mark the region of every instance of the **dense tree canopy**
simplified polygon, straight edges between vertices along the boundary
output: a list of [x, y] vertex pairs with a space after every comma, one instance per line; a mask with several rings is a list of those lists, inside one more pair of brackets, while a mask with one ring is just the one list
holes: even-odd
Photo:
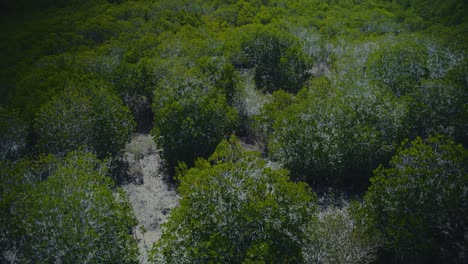
[[0, 160], [9, 159], [16, 159], [24, 155], [26, 151], [27, 144], [28, 138], [28, 128], [27, 124], [20, 116], [16, 111], [12, 110], [4, 109], [0, 107]]
[[377, 81], [382, 83], [390, 89], [395, 95], [400, 96], [405, 95], [420, 84], [422, 80], [428, 77], [429, 73], [427, 66], [427, 53], [423, 46], [419, 44], [411, 42], [402, 42], [394, 46], [388, 47], [379, 51], [371, 58], [369, 68], [372, 74]]
[[234, 263], [245, 262], [271, 262], [294, 263], [302, 261], [301, 245], [307, 226], [314, 218], [314, 196], [304, 183], [294, 183], [289, 180], [287, 171], [273, 168], [255, 152], [244, 150], [236, 138], [231, 137], [230, 141], [223, 141], [208, 160], [198, 159], [194, 168], [187, 170], [186, 167], [179, 168], [179, 178], [181, 182], [179, 189], [182, 199], [179, 207], [173, 211], [160, 241], [153, 247], [152, 260], [156, 263], [189, 263], [222, 262]]
[[253, 67], [255, 72], [254, 77], [256, 85], [260, 88], [270, 92], [279, 89], [283, 89], [291, 92], [295, 92], [299, 91], [310, 76], [309, 70], [312, 65], [311, 60], [300, 46], [298, 40], [292, 36], [284, 32], [274, 30], [267, 28], [260, 27], [252, 29], [254, 32], [247, 35], [241, 44], [242, 52], [241, 59], [242, 67]]
[[43, 105], [39, 111], [34, 123], [35, 131], [38, 137], [37, 146], [40, 152], [55, 154], [61, 156], [65, 155], [70, 151], [74, 150], [81, 147], [88, 149], [97, 153], [98, 157], [102, 158], [118, 155], [129, 140], [134, 127], [134, 122], [132, 117], [129, 112], [128, 108], [123, 105], [120, 99], [105, 89], [92, 87], [88, 90], [75, 90], [75, 86], [57, 95], [48, 103]]
[[169, 87], [165, 86], [159, 87], [155, 90], [155, 99], [153, 104], [154, 120], [154, 125], [153, 134], [157, 143], [163, 148], [163, 154], [171, 169], [179, 162], [184, 162], [192, 165], [196, 157], [204, 157], [210, 154], [215, 148], [217, 144], [235, 130], [238, 120], [237, 111], [228, 105], [225, 94], [219, 92], [208, 84], [200, 80], [187, 78], [184, 83], [177, 83], [175, 87]]
[[0, 242], [2, 246], [2, 258], [8, 256], [16, 262], [27, 263], [31, 262], [54, 263], [68, 262], [81, 263], [101, 263], [105, 262], [120, 263], [136, 263], [137, 250], [135, 241], [131, 235], [131, 228], [137, 224], [124, 193], [120, 190], [112, 191], [113, 185], [112, 181], [107, 175], [106, 166], [91, 154], [80, 152], [70, 152], [63, 161], [48, 157], [44, 157], [37, 161], [24, 160], [17, 163], [1, 163], [1, 227]]
[[[180, 207], [174, 211], [163, 236], [152, 249], [153, 262], [287, 262], [360, 263], [368, 261], [413, 262], [466, 262], [467, 254], [458, 255], [467, 224], [461, 220], [466, 214], [461, 203], [466, 179], [465, 149], [468, 145], [468, 2], [464, 0], [431, 1], [427, 0], [133, 0], [2, 0], [0, 5], [0, 158], [2, 177], [0, 243], [2, 262], [44, 262], [129, 262], [135, 261], [134, 246], [128, 235], [134, 225], [128, 205], [105, 175], [127, 185], [128, 164], [123, 153], [132, 133], [151, 133], [162, 158], [161, 173], [178, 187], [183, 198]], [[337, 205], [322, 204], [329, 192], [341, 193], [346, 201]], [[318, 216], [313, 196], [305, 185], [311, 186], [318, 194]], [[70, 237], [59, 232], [61, 224], [70, 227]], [[240, 141], [225, 141], [233, 133]], [[261, 154], [240, 148], [239, 143], [249, 149], [259, 150]], [[103, 162], [109, 165], [106, 173], [100, 169]], [[402, 141], [408, 147], [397, 150]], [[350, 202], [351, 197], [365, 203]]]
[[397, 261], [411, 262], [418, 261], [463, 263], [464, 246], [468, 214], [466, 205], [468, 172], [467, 174], [468, 152], [461, 146], [440, 136], [436, 136], [423, 140], [419, 138], [404, 145], [392, 159], [389, 168], [379, 167], [371, 180], [372, 184], [366, 194], [365, 198], [369, 212], [373, 218], [376, 226], [385, 236], [387, 249], [391, 251]]
[[273, 132], [270, 138], [269, 149], [272, 156], [300, 175], [308, 175], [311, 182], [324, 181], [349, 185], [354, 184], [358, 186], [366, 181], [365, 177], [373, 170], [376, 165], [385, 160], [406, 133], [404, 123], [407, 110], [405, 105], [399, 105], [393, 96], [384, 92], [374, 91], [348, 91], [344, 94], [323, 81], [312, 83], [309, 91], [305, 90], [299, 95], [297, 101], [279, 113], [274, 121]]

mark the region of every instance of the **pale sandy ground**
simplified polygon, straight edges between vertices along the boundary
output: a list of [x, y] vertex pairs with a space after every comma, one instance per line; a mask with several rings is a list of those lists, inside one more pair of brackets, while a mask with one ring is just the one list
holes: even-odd
[[[150, 250], [154, 242], [158, 240], [161, 236], [161, 224], [166, 221], [171, 209], [178, 205], [179, 197], [175, 190], [165, 183], [163, 179], [164, 175], [160, 168], [161, 161], [155, 144], [150, 135], [136, 135], [126, 148], [126, 157], [130, 166], [129, 170], [131, 175], [140, 179], [135, 182], [125, 185], [124, 188], [129, 197], [130, 202], [133, 207], [136, 216], [139, 221], [139, 224], [135, 231], [135, 237], [139, 240], [140, 258], [140, 263], [148, 263], [147, 259], [148, 255], [147, 250]], [[146, 232], [143, 232], [143, 226]]]

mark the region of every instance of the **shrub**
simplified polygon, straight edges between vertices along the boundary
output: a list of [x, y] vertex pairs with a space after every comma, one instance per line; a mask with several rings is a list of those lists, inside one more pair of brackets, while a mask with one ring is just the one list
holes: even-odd
[[349, 187], [365, 187], [367, 180], [375, 166], [389, 157], [402, 136], [406, 134], [405, 122], [406, 112], [406, 105], [399, 102], [390, 94], [382, 92], [362, 89], [351, 90], [343, 93], [329, 85], [320, 88], [324, 83], [311, 87], [311, 91], [304, 91], [299, 94], [296, 102], [278, 114], [273, 125], [273, 132], [269, 140], [269, 152], [272, 158], [282, 163], [297, 176], [306, 175], [309, 182], [319, 182], [331, 184], [337, 184]]
[[5, 109], [0, 106], [0, 160], [11, 159], [15, 159], [19, 158], [25, 154], [27, 145], [28, 133], [28, 127], [26, 123], [19, 115], [16, 111]]
[[120, 155], [122, 150], [130, 139], [134, 128], [134, 121], [127, 107], [124, 106], [119, 98], [105, 88], [93, 88], [89, 89], [77, 90], [70, 88], [57, 95], [48, 103], [42, 106], [37, 115], [34, 121], [34, 127], [38, 138], [37, 145], [38, 150], [43, 153], [51, 153], [59, 156], [63, 156], [67, 153], [80, 147], [91, 150], [96, 153], [99, 158], [112, 157]]
[[187, 79], [179, 83], [174, 83], [172, 87], [165, 85], [159, 86], [155, 91], [155, 96], [153, 104], [154, 120], [154, 126], [152, 133], [158, 146], [163, 148], [162, 156], [166, 161], [169, 169], [173, 169], [179, 161], [192, 165], [196, 157], [205, 157], [215, 149], [217, 144], [234, 130], [238, 123], [238, 116], [236, 111], [227, 104], [224, 93], [215, 89], [203, 82], [195, 79], [189, 80]]
[[466, 257], [464, 244], [466, 240], [466, 228], [468, 221], [466, 202], [468, 173], [467, 175], [468, 152], [461, 146], [441, 136], [433, 136], [423, 141], [420, 137], [409, 143], [405, 141], [402, 147], [392, 159], [389, 168], [380, 167], [374, 171], [374, 176], [371, 180], [372, 184], [365, 197], [368, 214], [374, 222], [375, 227], [384, 235], [386, 248], [398, 262], [420, 262], [463, 263]]
[[245, 38], [242, 43], [242, 50], [245, 66], [255, 68], [254, 80], [258, 88], [271, 92], [280, 89], [294, 93], [300, 90], [310, 76], [309, 71], [312, 67], [312, 60], [302, 49], [297, 40], [290, 35], [286, 33], [263, 28], [259, 28], [255, 33]]
[[[125, 194], [119, 189], [115, 192], [110, 191], [115, 186], [107, 175], [106, 166], [93, 155], [81, 152], [70, 152], [63, 161], [55, 160], [50, 156], [43, 158], [38, 162], [22, 161], [15, 164], [1, 164], [1, 198], [0, 203], [2, 230], [0, 234], [1, 250], [1, 257], [11, 256], [17, 261], [22, 263], [33, 261], [43, 263], [136, 263], [138, 251], [136, 241], [132, 238], [130, 231], [137, 223]], [[41, 174], [45, 174], [46, 180], [41, 179]]]
[[220, 143], [214, 153], [208, 160], [200, 159], [193, 168], [179, 167], [180, 193], [182, 197], [179, 207], [172, 211], [169, 221], [165, 224], [162, 238], [153, 247], [150, 260], [156, 263], [212, 263], [269, 262], [294, 263], [302, 261], [301, 244], [305, 234], [305, 228], [314, 218], [315, 207], [313, 203], [315, 199], [309, 188], [303, 183], [294, 183], [289, 180], [287, 171], [283, 169], [273, 169], [261, 158], [259, 153], [245, 150], [235, 138]]

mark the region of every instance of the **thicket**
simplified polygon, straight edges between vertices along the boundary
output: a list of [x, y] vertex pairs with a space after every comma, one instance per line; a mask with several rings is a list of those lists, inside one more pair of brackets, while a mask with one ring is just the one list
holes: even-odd
[[177, 176], [180, 181], [179, 192], [182, 197], [179, 207], [173, 211], [167, 224], [162, 239], [153, 247], [151, 260], [156, 263], [185, 263], [224, 262], [232, 263], [249, 262], [270, 262], [295, 263], [303, 261], [301, 247], [307, 225], [314, 220], [315, 207], [314, 203], [315, 197], [305, 183], [294, 183], [290, 181], [287, 170], [269, 167], [258, 152], [244, 150], [237, 138], [233, 137], [228, 141], [224, 140], [217, 147], [215, 152], [207, 159], [197, 159], [194, 167], [189, 169], [185, 166], [179, 167]]
[[[154, 260], [188, 257], [184, 261], [237, 261], [244, 260], [274, 262], [358, 262], [388, 259], [392, 262], [438, 260], [445, 262], [464, 262], [467, 256], [460, 253], [460, 234], [466, 233], [466, 222], [459, 220], [465, 215], [466, 183], [465, 149], [468, 143], [467, 1], [349, 0], [325, 1], [280, 0], [204, 1], [166, 0], [10, 1], [0, 2], [0, 91], [0, 158], [4, 187], [0, 195], [3, 223], [18, 221], [15, 233], [1, 252], [3, 259], [16, 250], [21, 258], [39, 262], [58, 261], [66, 255], [33, 255], [31, 248], [48, 248], [58, 241], [78, 241], [53, 232], [35, 233], [37, 222], [27, 222], [28, 211], [14, 216], [6, 208], [13, 208], [15, 202], [36, 208], [39, 216], [55, 207], [65, 210], [56, 198], [66, 199], [64, 189], [73, 192], [87, 181], [107, 198], [95, 200], [78, 195], [70, 204], [88, 199], [90, 208], [112, 206], [116, 192], [111, 183], [95, 184], [90, 174], [100, 179], [107, 175], [124, 183], [125, 165], [119, 157], [133, 132], [151, 133], [161, 151], [169, 176], [180, 188], [183, 199], [166, 226], [162, 240], [153, 249]], [[303, 183], [292, 182], [306, 182], [320, 196], [331, 187], [363, 202], [343, 207], [320, 208], [310, 216], [313, 221], [291, 227], [284, 208], [315, 211], [316, 200]], [[256, 193], [256, 181], [282, 189], [283, 193]], [[103, 241], [104, 262], [115, 256], [125, 258]], [[48, 246], [25, 243], [27, 234], [51, 241]], [[225, 210], [223, 218], [208, 219], [228, 204], [239, 206], [237, 211]], [[224, 141], [234, 133], [246, 148], [259, 149], [259, 154], [242, 150], [237, 141]], [[193, 246], [181, 242], [170, 233], [187, 236], [193, 230]], [[109, 173], [92, 169], [94, 165], [83, 160], [108, 163]], [[67, 255], [81, 261], [93, 248]], [[96, 237], [125, 229], [121, 227], [88, 234]], [[11, 191], [17, 178], [27, 190]], [[50, 220], [51, 228], [58, 228], [62, 220], [58, 216]], [[106, 217], [101, 224], [106, 227], [120, 224]], [[79, 166], [67, 165], [72, 156], [83, 161]], [[49, 154], [48, 158], [66, 161], [43, 163], [41, 157]], [[120, 220], [128, 227], [134, 224], [126, 216]], [[82, 225], [94, 223], [95, 218], [83, 218]], [[226, 220], [239, 219], [239, 225], [225, 224]], [[134, 243], [123, 236], [116, 243]], [[197, 215], [197, 219], [183, 218], [188, 212]], [[402, 141], [410, 145], [408, 149], [398, 149]], [[35, 171], [35, 162], [48, 164]], [[40, 198], [39, 191], [54, 194]], [[237, 148], [235, 155], [223, 149]], [[76, 154], [79, 149], [94, 154]], [[283, 204], [284, 196], [294, 198]], [[10, 234], [4, 227], [2, 237]], [[260, 259], [251, 259], [254, 252]]]
[[[183, 162], [192, 165], [197, 157], [205, 157], [212, 153], [219, 142], [235, 131], [239, 121], [238, 115], [237, 111], [228, 104], [227, 96], [231, 91], [228, 84], [226, 90], [213, 86], [208, 82], [194, 76], [189, 73], [184, 73], [189, 76], [180, 77], [176, 81], [156, 87], [154, 91], [153, 111], [154, 115], [154, 126], [152, 133], [157, 144], [164, 149], [162, 153], [166, 161], [169, 169], [173, 169], [179, 162]], [[229, 82], [232, 80], [227, 79], [225, 80], [215, 80], [212, 82]]]
[[106, 164], [98, 160], [94, 155], [84, 152], [71, 152], [63, 159], [57, 159], [52, 156], [44, 156], [36, 160], [24, 159], [16, 163], [4, 162], [0, 163], [1, 179], [0, 221], [1, 225], [0, 240], [2, 251], [0, 258], [2, 262], [23, 263], [33, 262], [54, 263], [69, 262], [86, 263], [91, 262], [136, 263], [138, 251], [135, 241], [130, 233], [137, 223], [125, 194], [120, 190], [113, 191], [115, 187], [113, 181], [108, 177]]
[[461, 146], [441, 136], [430, 137], [425, 140], [418, 138], [410, 142], [405, 142], [390, 162], [390, 167], [379, 166], [371, 179], [371, 185], [365, 195], [366, 209], [372, 222], [377, 231], [382, 233], [384, 238], [384, 250], [388, 251], [391, 257], [398, 262], [443, 262], [462, 263], [465, 259], [465, 237], [468, 215], [466, 204], [467, 192], [466, 194], [468, 176], [467, 167], [468, 151]]
[[51, 154], [58, 156], [64, 156], [69, 152], [80, 148], [89, 150], [95, 153], [100, 159], [119, 156], [132, 135], [134, 127], [134, 121], [127, 107], [123, 105], [121, 100], [110, 91], [100, 87], [84, 88], [79, 88], [71, 86], [54, 97], [47, 103], [41, 106], [34, 120], [34, 131], [37, 137], [37, 142], [36, 146], [40, 153]]

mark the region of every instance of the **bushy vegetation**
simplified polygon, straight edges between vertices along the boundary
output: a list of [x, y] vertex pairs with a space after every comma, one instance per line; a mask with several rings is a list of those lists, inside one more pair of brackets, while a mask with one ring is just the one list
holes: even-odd
[[20, 116], [17, 111], [0, 108], [0, 156], [1, 160], [13, 160], [22, 157], [25, 153], [27, 149], [28, 137], [28, 129], [27, 124]]
[[179, 207], [172, 212], [161, 239], [153, 248], [152, 259], [154, 263], [189, 263], [222, 262], [234, 263], [247, 262], [271, 262], [294, 263], [302, 261], [301, 244], [304, 237], [307, 225], [313, 221], [316, 208], [314, 204], [315, 197], [304, 183], [294, 183], [290, 181], [286, 170], [272, 168], [257, 152], [244, 150], [236, 138], [232, 136], [229, 141], [222, 141], [208, 160], [202, 159], [197, 160], [195, 167], [189, 169], [185, 166], [179, 167], [178, 177], [180, 181], [179, 192], [182, 197]]
[[411, 262], [417, 261], [462, 263], [464, 258], [464, 250], [465, 236], [468, 216], [466, 207], [468, 174], [467, 170], [468, 158], [468, 151], [461, 146], [440, 136], [430, 137], [425, 140], [418, 138], [409, 143], [405, 142], [402, 147], [392, 159], [389, 168], [380, 167], [376, 169], [371, 180], [371, 185], [365, 197], [368, 212], [376, 228], [383, 233], [385, 241], [385, 249], [390, 251], [396, 261]]
[[[245, 0], [239, 1], [199, 0], [121, 0], [51, 1], [4, 0], [0, 4], [0, 95], [1, 231], [2, 262], [132, 262], [136, 260], [133, 241], [128, 235], [135, 223], [127, 203], [112, 182], [125, 183], [128, 168], [121, 156], [134, 131], [151, 135], [162, 155], [165, 171], [183, 196], [180, 207], [172, 213], [163, 238], [153, 246], [152, 260], [170, 262], [319, 262], [323, 263], [402, 262], [467, 262], [462, 247], [466, 230], [466, 148], [468, 144], [468, 19], [467, 1], [388, 0]], [[321, 197], [331, 188], [359, 200], [349, 206], [319, 207], [307, 184]], [[232, 133], [238, 138], [226, 141]]]
[[365, 231], [366, 229], [360, 227], [362, 219], [356, 211], [360, 206], [354, 203], [350, 205], [346, 203], [340, 206], [334, 205], [330, 205], [321, 209], [318, 217], [318, 221], [309, 226], [307, 237], [303, 250], [306, 263], [369, 263], [375, 261], [376, 253], [382, 245], [382, 241], [381, 236], [377, 235], [370, 236]]
[[137, 224], [125, 195], [121, 190], [112, 191], [114, 184], [107, 174], [106, 165], [89, 153], [79, 152], [71, 152], [62, 160], [58, 160], [50, 156], [45, 156], [36, 161], [24, 160], [17, 163], [1, 163], [1, 230], [0, 237], [2, 260], [23, 263], [31, 262], [54, 263], [69, 262], [86, 263], [91, 262], [136, 263], [138, 250], [135, 241], [129, 232]]
[[88, 149], [96, 153], [99, 158], [114, 157], [120, 154], [126, 143], [130, 140], [134, 127], [134, 122], [128, 109], [122, 103], [120, 99], [104, 88], [95, 88], [76, 90], [74, 86], [62, 92], [41, 107], [34, 121], [34, 126], [37, 137], [37, 147], [41, 153], [52, 154], [63, 156], [69, 152], [79, 148]]
[[309, 182], [328, 182], [328, 184], [355, 185], [365, 182], [365, 178], [380, 162], [384, 162], [388, 156], [406, 133], [405, 120], [407, 109], [406, 104], [398, 104], [393, 95], [377, 90], [364, 90], [355, 88], [343, 92], [333, 87], [326, 80], [312, 82], [309, 90], [304, 90], [296, 97], [295, 102], [281, 110], [277, 109], [273, 123], [273, 131], [269, 139], [268, 149], [272, 157], [289, 168], [299, 176], [304, 175]]
[[184, 162], [192, 165], [194, 161], [197, 157], [205, 157], [211, 153], [219, 142], [235, 130], [238, 122], [237, 111], [228, 105], [225, 94], [219, 92], [202, 81], [195, 79], [188, 79], [176, 84], [176, 87], [161, 86], [155, 89], [155, 97], [153, 106], [154, 118], [154, 125], [153, 134], [157, 144], [163, 148], [163, 155], [170, 169], [174, 168], [178, 162]]

